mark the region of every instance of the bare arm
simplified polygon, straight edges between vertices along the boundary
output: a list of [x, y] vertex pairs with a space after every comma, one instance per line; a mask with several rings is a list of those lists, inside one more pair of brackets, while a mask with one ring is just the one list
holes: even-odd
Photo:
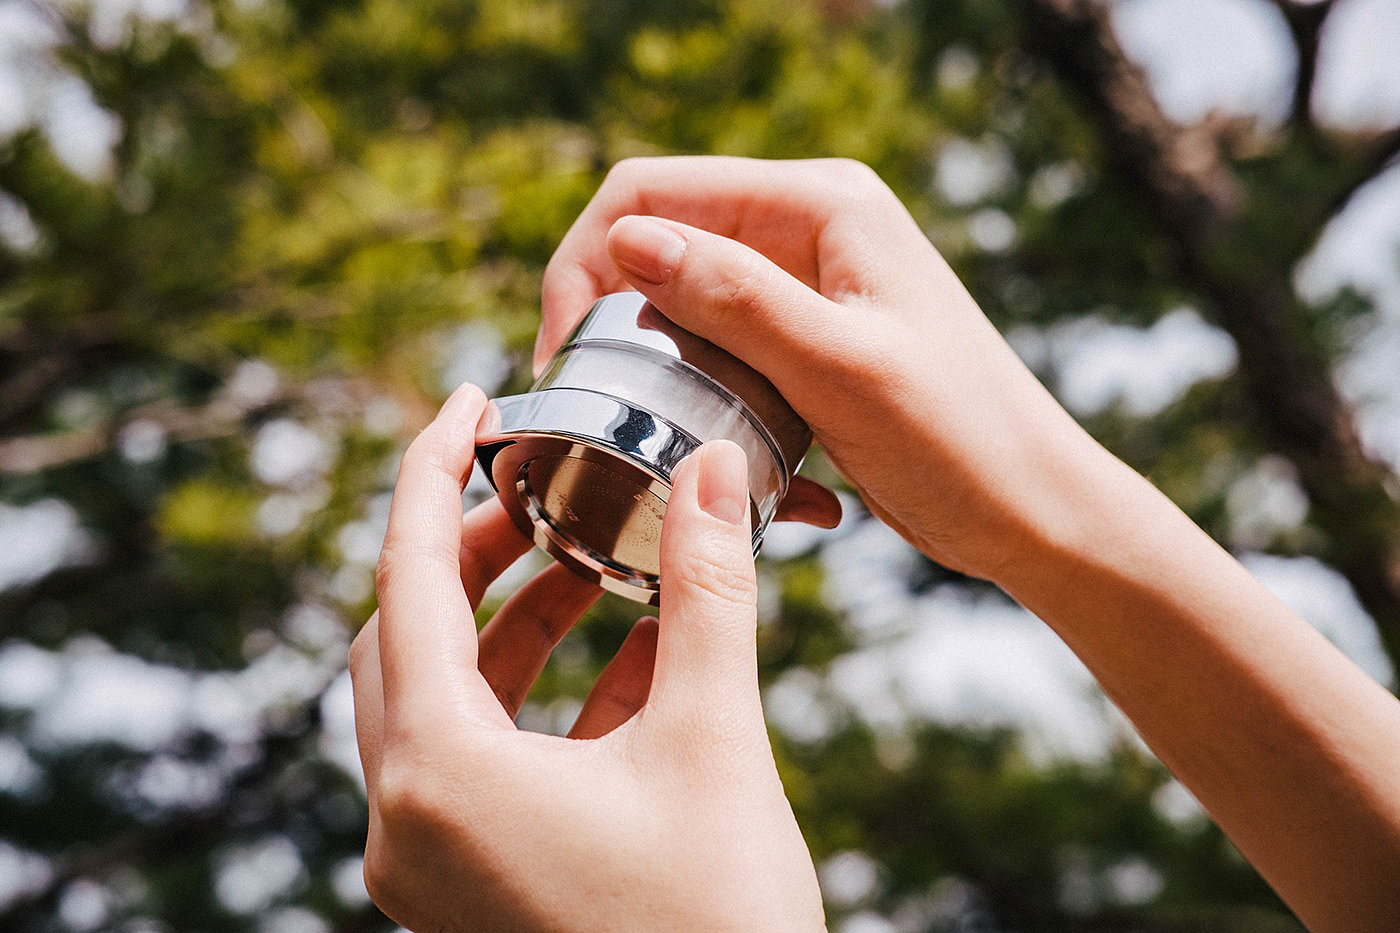
[[629, 162], [613, 173], [560, 247], [545, 279], [545, 316], [536, 358], [543, 358], [596, 296], [620, 288], [635, 287], [675, 321], [726, 348], [768, 376], [812, 426], [821, 445], [874, 511], [935, 561], [995, 581], [1054, 628], [1080, 656], [1158, 755], [1181, 779], [1305, 923], [1317, 931], [1400, 931], [1400, 704], [1275, 598], [1157, 491], [1088, 437], [1019, 362], [892, 195], [868, 170], [847, 164], [682, 159]]
[[1068, 512], [1032, 546], [1028, 559], [1010, 565], [997, 582], [1050, 625], [1075, 651], [1147, 742], [1307, 925], [1315, 931], [1385, 931], [1400, 927], [1400, 703], [1281, 602], [1145, 480], [1097, 448], [1079, 450], [1074, 486], [1059, 500]]

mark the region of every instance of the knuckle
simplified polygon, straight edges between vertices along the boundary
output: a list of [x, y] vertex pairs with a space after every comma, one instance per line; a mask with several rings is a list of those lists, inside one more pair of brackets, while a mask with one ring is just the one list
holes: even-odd
[[541, 647], [549, 649], [556, 645], [568, 631], [570, 620], [560, 617], [552, 612], [546, 611], [547, 607], [532, 608], [528, 612], [528, 620], [532, 629], [535, 633]]
[[493, 568], [477, 550], [464, 543], [458, 549], [458, 564], [459, 576], [469, 591], [484, 592], [493, 577]]
[[735, 256], [733, 261], [720, 268], [711, 292], [711, 300], [727, 314], [740, 318], [752, 317], [761, 311], [765, 297], [769, 292], [773, 268], [756, 254], [744, 250]]
[[868, 210], [873, 207], [884, 208], [889, 206], [888, 201], [897, 201], [892, 192], [874, 169], [859, 160], [841, 158], [826, 160], [827, 184], [835, 202], [848, 211]]
[[757, 598], [757, 587], [754, 573], [750, 570], [737, 568], [735, 561], [725, 553], [710, 553], [696, 549], [683, 556], [678, 569], [683, 577], [692, 588], [717, 601], [748, 610], [754, 610]]
[[440, 430], [438, 422], [432, 422], [410, 443], [404, 455], [400, 472], [417, 472], [426, 469], [444, 469], [456, 446], [453, 441]]
[[424, 773], [425, 769], [409, 766], [401, 760], [391, 761], [386, 760], [381, 768], [376, 796], [379, 821], [385, 834], [391, 839], [413, 839], [432, 838], [445, 822], [449, 813], [443, 803], [444, 795], [433, 791], [434, 783], [429, 775]]
[[656, 162], [654, 158], [634, 156], [623, 159], [617, 162], [609, 169], [603, 183], [605, 187], [628, 186], [647, 173], [650, 166]]
[[620, 712], [624, 715], [630, 717], [640, 706], [634, 694], [615, 684], [605, 684], [595, 688], [592, 694], [592, 701], [598, 709], [616, 713]]
[[490, 683], [489, 685], [501, 706], [509, 718], [514, 720], [519, 713], [524, 703], [525, 697], [522, 691], [505, 684]]
[[833, 177], [847, 184], [866, 186], [873, 184], [883, 186], [876, 172], [869, 166], [863, 162], [849, 158], [831, 158], [824, 161], [824, 165]]

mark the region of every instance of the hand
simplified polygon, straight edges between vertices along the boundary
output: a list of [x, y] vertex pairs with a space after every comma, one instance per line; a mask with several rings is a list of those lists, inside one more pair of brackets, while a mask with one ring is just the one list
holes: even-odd
[[867, 167], [843, 161], [775, 163], [719, 157], [630, 160], [617, 165], [560, 245], [546, 272], [536, 366], [541, 366], [597, 296], [634, 287], [674, 322], [716, 343], [767, 376], [813, 429], [816, 439], [874, 512], [926, 553], [954, 569], [994, 579], [1024, 551], [1023, 543], [1066, 518], [1045, 493], [1056, 477], [1073, 474], [1075, 459], [1102, 453], [1021, 364], [889, 189]]
[[940, 563], [995, 581], [1055, 629], [1157, 752], [1311, 930], [1396, 930], [1395, 878], [1400, 875], [1400, 796], [1394, 774], [1400, 755], [1400, 704], [1265, 589], [1152, 486], [1101, 448], [1071, 420], [1012, 353], [889, 190], [867, 168], [844, 162], [775, 163], [704, 158], [630, 161], [617, 166], [556, 251], [544, 280], [544, 321], [535, 351], [538, 364], [598, 295], [632, 286], [679, 325], [713, 341], [768, 377], [812, 428], [818, 442], [878, 515]]
[[757, 685], [754, 570], [749, 544], [746, 468], [740, 448], [726, 442], [705, 445], [677, 468], [663, 528], [660, 619], [639, 620], [589, 695], [568, 739], [517, 731], [512, 719], [554, 645], [599, 592], [556, 564], [517, 591], [477, 637], [473, 614], [487, 585], [530, 546], [494, 499], [460, 517], [460, 496], [474, 456], [471, 443], [485, 400], [472, 386], [455, 393], [404, 456], [378, 572], [379, 608], [350, 649], [357, 733], [371, 811], [364, 869], [368, 888], [383, 912], [410, 929], [497, 931], [822, 930], [821, 902], [812, 863], [780, 784], [766, 735]]

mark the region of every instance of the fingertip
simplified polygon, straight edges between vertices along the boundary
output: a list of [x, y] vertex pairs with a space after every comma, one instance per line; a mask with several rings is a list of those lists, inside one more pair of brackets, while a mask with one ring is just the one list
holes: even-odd
[[749, 515], [749, 501], [747, 479], [747, 459], [742, 449], [729, 440], [715, 440], [704, 445], [696, 452], [697, 464], [696, 491], [697, 501], [702, 510], [727, 524], [736, 525], [747, 522]]
[[657, 218], [639, 215], [627, 215], [616, 220], [608, 231], [606, 244], [609, 255], [619, 271], [630, 280], [640, 280], [642, 284], [663, 285], [669, 281], [683, 261], [689, 242], [679, 225], [667, 223]]
[[653, 616], [642, 616], [630, 629], [618, 651], [618, 656], [629, 656], [645, 660], [648, 668], [653, 666], [657, 647], [659, 640], [660, 624], [659, 619]]
[[[748, 490], [747, 454], [733, 441], [719, 439], [706, 442], [685, 457], [671, 474], [671, 493], [667, 507], [667, 524], [690, 529], [672, 532], [685, 538], [692, 534], [702, 534], [714, 540], [726, 540], [731, 537], [747, 539], [752, 510]], [[663, 525], [663, 549], [668, 538]]]
[[750, 508], [748, 496], [746, 459], [741, 449], [729, 441], [709, 441], [690, 454], [672, 473], [672, 489], [663, 523], [661, 539], [661, 602], [663, 625], [670, 626], [670, 614], [678, 611], [684, 616], [729, 610], [736, 603], [752, 603], [754, 586], [754, 565], [749, 528]]
[[444, 403], [439, 413], [439, 418], [469, 419], [474, 423], [485, 409], [488, 400], [483, 390], [470, 382], [465, 382], [456, 388]]
[[838, 496], [826, 486], [801, 476], [795, 476], [792, 480], [787, 493], [779, 506], [775, 517], [775, 521], [796, 521], [829, 530], [837, 527], [843, 518], [843, 506]]
[[464, 483], [472, 468], [477, 430], [489, 403], [482, 389], [470, 383], [464, 383], [451, 393], [431, 423], [425, 427], [409, 446], [400, 476], [410, 460], [422, 466], [433, 466], [454, 474]]
[[573, 739], [593, 739], [608, 734], [628, 721], [649, 701], [655, 668], [659, 621], [652, 617], [642, 617], [631, 629], [614, 656], [604, 669], [587, 698], [569, 734]]
[[833, 511], [829, 511], [823, 508], [815, 508], [804, 516], [801, 520], [814, 527], [826, 530], [832, 530], [838, 527], [842, 518], [841, 505], [837, 502]]
[[658, 618], [653, 616], [645, 616], [636, 621], [627, 639], [636, 639], [643, 643], [650, 642], [654, 649], [658, 636], [660, 623]]
[[672, 475], [672, 491], [661, 530], [660, 617], [657, 627], [655, 683], [661, 709], [676, 703], [687, 707], [702, 699], [755, 693], [755, 638], [757, 611], [757, 584], [748, 518], [744, 456], [733, 444], [709, 442], [687, 457]]

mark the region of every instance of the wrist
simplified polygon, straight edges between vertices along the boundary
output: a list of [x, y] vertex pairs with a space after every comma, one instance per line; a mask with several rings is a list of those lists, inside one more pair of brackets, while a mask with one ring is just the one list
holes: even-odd
[[1081, 430], [1037, 451], [1036, 482], [1009, 538], [1011, 543], [989, 579], [1035, 613], [1063, 596], [1074, 581], [1096, 579], [1102, 573], [1130, 573], [1139, 562], [1133, 557], [1143, 542], [1153, 552], [1169, 527], [1181, 523], [1195, 529], [1177, 507], [1149, 482]]

